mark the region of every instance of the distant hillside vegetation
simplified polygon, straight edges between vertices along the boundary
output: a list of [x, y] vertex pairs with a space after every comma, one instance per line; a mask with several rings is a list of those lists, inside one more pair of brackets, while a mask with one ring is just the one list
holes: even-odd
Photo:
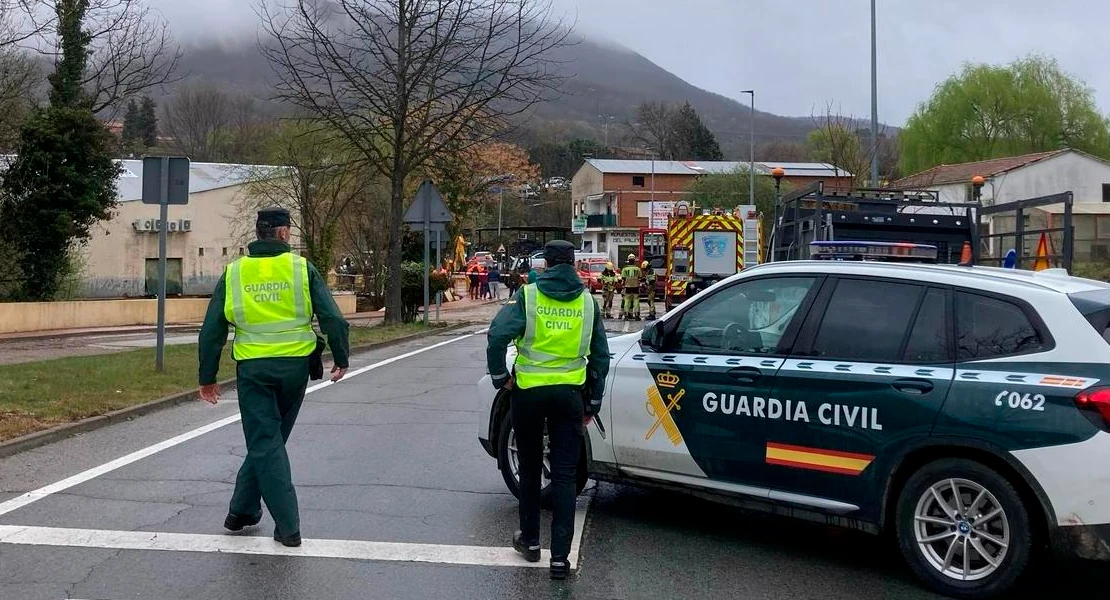
[[[560, 142], [575, 137], [592, 137], [600, 141], [606, 138], [599, 114], [609, 121], [608, 140], [611, 145], [621, 145], [625, 135], [624, 123], [632, 118], [636, 106], [644, 101], [689, 102], [716, 136], [726, 159], [746, 159], [748, 154], [749, 108], [739, 102], [693, 86], [631, 50], [611, 43], [585, 42], [561, 49], [556, 57], [571, 77], [563, 87], [564, 95], [537, 107], [524, 125], [533, 140]], [[264, 102], [268, 100], [273, 74], [251, 36], [241, 42], [198, 44], [186, 48], [180, 74], [247, 93]], [[784, 117], [757, 110], [755, 115], [756, 145], [772, 141], [804, 142], [806, 134], [814, 128], [811, 117]]]

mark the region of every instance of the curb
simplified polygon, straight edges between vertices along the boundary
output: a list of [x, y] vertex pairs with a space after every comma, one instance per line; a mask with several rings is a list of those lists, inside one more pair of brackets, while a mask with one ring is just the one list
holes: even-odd
[[[73, 332], [62, 331], [29, 332], [25, 335], [18, 333], [0, 335], [0, 344], [11, 342], [48, 340], [75, 337], [89, 337], [109, 335], [138, 335], [156, 333], [157, 327], [149, 327], [123, 331], [112, 329], [93, 330]], [[199, 331], [201, 326], [197, 324], [166, 325], [166, 332], [180, 332]]]
[[[60, 441], [68, 438], [169, 408], [200, 399], [196, 389], [175, 394], [141, 404], [120, 409], [74, 422], [60, 425], [41, 431], [35, 432], [0, 443], [0, 459]], [[415, 340], [465, 328], [472, 324], [463, 322], [382, 342], [351, 347], [351, 355], [385, 348]], [[222, 393], [235, 388], [235, 378], [218, 382]], [[324, 354], [330, 358], [330, 351]]]

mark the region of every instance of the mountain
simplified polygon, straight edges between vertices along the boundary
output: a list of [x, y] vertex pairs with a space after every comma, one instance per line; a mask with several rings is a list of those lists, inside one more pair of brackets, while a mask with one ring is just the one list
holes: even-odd
[[[587, 40], [560, 49], [553, 55], [568, 79], [561, 89], [561, 95], [534, 108], [524, 124], [530, 141], [564, 141], [576, 137], [591, 137], [618, 146], [625, 138], [625, 123], [633, 119], [636, 105], [646, 101], [689, 102], [716, 136], [726, 159], [741, 160], [748, 158], [749, 106], [732, 99], [695, 87], [630, 49], [612, 43]], [[183, 75], [246, 92], [261, 100], [267, 100], [274, 75], [252, 40], [248, 43], [211, 42], [186, 48], [181, 66]], [[814, 128], [811, 117], [785, 117], [757, 110], [754, 117], [757, 145], [772, 141], [803, 142], [807, 133]]]

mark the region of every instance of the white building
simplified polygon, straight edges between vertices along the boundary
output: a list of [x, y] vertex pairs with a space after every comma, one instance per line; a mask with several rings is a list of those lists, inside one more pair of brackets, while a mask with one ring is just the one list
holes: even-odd
[[[950, 165], [941, 165], [893, 182], [889, 187], [901, 190], [925, 190], [938, 192], [940, 202], [969, 202], [974, 199], [973, 176], [981, 176], [986, 180], [981, 190], [981, 201], [984, 206], [1006, 205], [1021, 200], [1042, 197], [1070, 191], [1073, 195], [1073, 221], [1075, 241], [1075, 262], [1110, 258], [1110, 163], [1073, 148], [1025, 155]], [[1063, 203], [1059, 203], [1028, 211], [1025, 216], [1025, 227], [1029, 229], [1062, 228]], [[1015, 229], [1014, 217], [1007, 213], [984, 219], [981, 234], [1012, 233]], [[996, 258], [1015, 245], [1012, 236], [985, 240], [981, 250]], [[1025, 236], [1025, 256], [1035, 255], [1039, 236]], [[1062, 242], [1061, 234], [1053, 234], [1049, 237], [1050, 253]]]

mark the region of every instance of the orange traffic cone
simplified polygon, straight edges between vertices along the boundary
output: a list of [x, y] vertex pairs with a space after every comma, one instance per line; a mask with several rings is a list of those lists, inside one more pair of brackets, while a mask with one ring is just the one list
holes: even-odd
[[1047, 241], [1045, 233], [1042, 232], [1040, 238], [1037, 249], [1033, 270], [1038, 271], [1046, 270], [1050, 268], [1048, 257]]
[[970, 242], [965, 241], [962, 250], [959, 264], [962, 266], [972, 266], [972, 250]]

